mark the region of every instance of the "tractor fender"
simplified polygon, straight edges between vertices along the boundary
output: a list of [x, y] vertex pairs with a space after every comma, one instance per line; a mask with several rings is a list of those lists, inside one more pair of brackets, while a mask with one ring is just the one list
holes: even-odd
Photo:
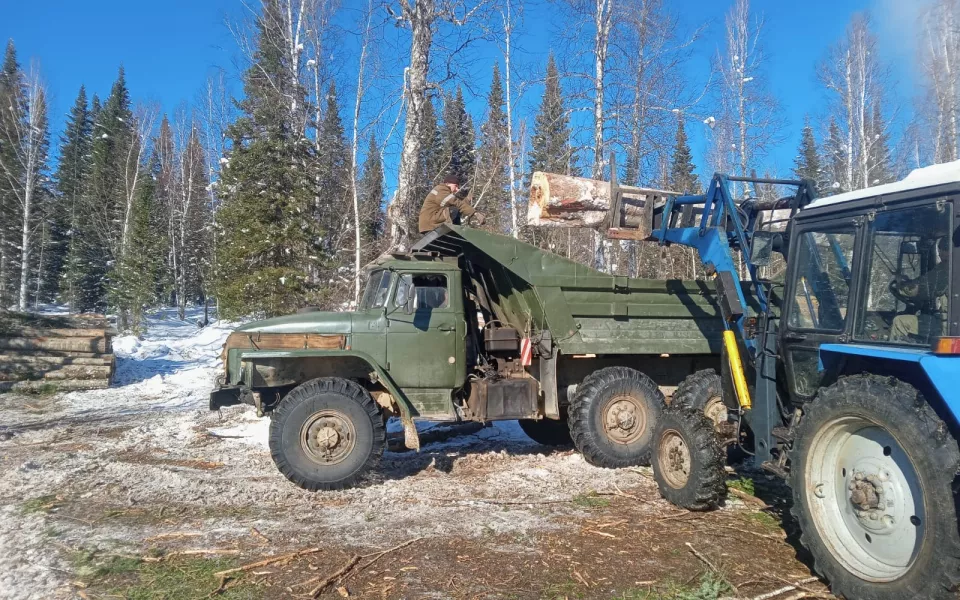
[[[354, 350], [316, 349], [304, 349], [302, 350], [285, 350], [243, 351], [239, 357], [244, 380], [252, 384], [259, 378], [274, 376], [281, 382], [293, 372], [299, 371], [294, 365], [305, 359], [327, 358], [341, 365], [350, 365], [355, 369], [361, 364], [365, 370], [364, 374], [383, 386], [396, 402], [404, 428], [407, 448], [419, 449], [419, 439], [412, 419], [418, 414], [407, 397], [391, 378], [389, 374], [375, 358], [364, 352]], [[300, 379], [297, 383], [320, 376], [338, 376], [334, 373], [328, 374], [312, 374]], [[284, 370], [288, 365], [293, 368], [286, 372]]]
[[819, 353], [821, 371], [836, 373], [843, 369], [845, 361], [851, 358], [869, 359], [869, 368], [860, 369], [880, 375], [895, 375], [912, 374], [921, 378], [927, 390], [935, 392], [945, 409], [950, 412], [955, 423], [960, 423], [960, 388], [956, 381], [956, 375], [960, 367], [960, 356], [947, 356], [937, 355], [923, 348], [912, 348], [875, 346], [864, 344], [822, 344]]

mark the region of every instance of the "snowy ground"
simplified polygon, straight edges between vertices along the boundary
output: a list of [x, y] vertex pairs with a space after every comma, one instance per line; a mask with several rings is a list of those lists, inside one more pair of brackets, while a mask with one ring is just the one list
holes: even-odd
[[513, 421], [484, 429], [475, 434], [425, 446], [420, 453], [386, 453], [380, 470], [362, 487], [341, 492], [309, 493], [296, 488], [278, 473], [267, 451], [267, 419], [257, 419], [249, 407], [229, 407], [218, 414], [207, 411], [207, 403], [222, 344], [232, 325], [218, 322], [200, 330], [193, 314], [181, 323], [172, 310], [152, 314], [145, 338], [119, 337], [113, 342], [118, 361], [114, 387], [48, 397], [0, 395], [0, 599], [75, 598], [76, 573], [68, 557], [79, 548], [138, 555], [157, 548], [244, 548], [261, 538], [270, 540], [270, 551], [282, 551], [330, 540], [356, 548], [380, 548], [414, 537], [496, 540], [500, 552], [535, 552], [534, 534], [565, 531], [589, 514], [572, 499], [592, 491], [630, 490], [649, 499], [631, 508], [637, 515], [667, 511], [648, 475], [638, 470], [603, 470], [588, 465], [574, 451], [557, 451], [532, 443]]

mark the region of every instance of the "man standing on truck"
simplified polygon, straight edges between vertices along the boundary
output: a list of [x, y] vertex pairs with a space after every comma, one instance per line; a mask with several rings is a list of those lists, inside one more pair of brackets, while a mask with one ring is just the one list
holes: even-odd
[[473, 215], [480, 226], [484, 223], [484, 216], [475, 211], [468, 199], [459, 198], [457, 194], [460, 189], [460, 181], [458, 176], [451, 174], [444, 178], [443, 182], [434, 187], [428, 194], [424, 201], [419, 217], [419, 230], [421, 234], [428, 233], [443, 224], [461, 225], [461, 217], [469, 217]]

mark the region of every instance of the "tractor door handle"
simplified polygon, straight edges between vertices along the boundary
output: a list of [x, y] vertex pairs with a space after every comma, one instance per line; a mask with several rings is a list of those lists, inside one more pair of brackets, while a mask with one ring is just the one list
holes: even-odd
[[439, 327], [438, 325], [438, 330], [447, 332], [452, 331], [456, 331], [456, 326], [454, 325], [440, 325]]
[[801, 342], [807, 340], [807, 335], [794, 333], [788, 333], [783, 336], [783, 341], [790, 342]]

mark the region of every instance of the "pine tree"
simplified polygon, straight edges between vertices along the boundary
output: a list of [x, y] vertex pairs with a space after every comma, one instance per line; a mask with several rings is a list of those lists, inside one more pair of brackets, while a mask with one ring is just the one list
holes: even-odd
[[805, 117], [798, 154], [794, 161], [793, 173], [796, 178], [801, 179], [809, 179], [817, 183], [818, 189], [822, 187], [824, 173], [822, 169], [816, 141], [809, 117]]
[[253, 63], [243, 74], [245, 98], [238, 105], [242, 115], [227, 129], [232, 148], [225, 158], [218, 187], [222, 203], [217, 215], [217, 262], [215, 287], [222, 315], [226, 317], [256, 313], [271, 315], [289, 313], [317, 299], [320, 273], [325, 261], [320, 245], [323, 234], [314, 217], [314, 198], [319, 192], [315, 185], [316, 171], [310, 145], [301, 136], [286, 107], [290, 98], [305, 100], [302, 88], [289, 79], [289, 58], [283, 51], [280, 8], [276, 0], [266, 0], [257, 22], [257, 37]]
[[137, 333], [142, 331], [144, 310], [156, 302], [158, 285], [164, 261], [163, 236], [165, 217], [155, 198], [156, 186], [156, 175], [160, 169], [155, 154], [150, 169], [154, 177], [149, 177], [143, 185], [138, 188], [136, 200], [132, 207], [131, 226], [128, 240], [138, 251], [125, 253], [111, 271], [109, 293], [109, 305], [117, 311], [119, 323], [123, 323], [123, 327]]
[[330, 253], [336, 252], [346, 243], [345, 236], [348, 232], [349, 221], [343, 217], [349, 213], [350, 173], [348, 161], [349, 153], [343, 127], [335, 84], [331, 82], [326, 95], [326, 104], [321, 125], [319, 130], [320, 142], [316, 163], [320, 201], [317, 211], [317, 218], [327, 233], [325, 248]]
[[890, 146], [889, 134], [879, 101], [875, 101], [872, 113], [867, 129], [870, 141], [869, 181], [868, 185], [873, 186], [893, 182], [894, 178]]
[[566, 110], [561, 88], [559, 76], [552, 53], [548, 59], [544, 94], [535, 120], [530, 152], [529, 167], [530, 172], [539, 171], [580, 175], [575, 165], [576, 161], [570, 139], [569, 117]]
[[59, 287], [60, 298], [72, 307], [76, 306], [76, 285], [82, 272], [80, 263], [82, 243], [79, 228], [79, 212], [82, 208], [83, 194], [89, 172], [92, 141], [92, 122], [85, 89], [82, 85], [68, 118], [64, 133], [61, 135], [58, 167], [55, 174], [56, 188], [59, 194], [59, 209], [56, 216], [56, 233], [62, 258], [62, 275]]
[[383, 211], [384, 189], [384, 171], [380, 151], [375, 136], [371, 135], [359, 186], [360, 212], [362, 228], [361, 233], [365, 254], [369, 257], [376, 254], [376, 250], [384, 234], [385, 216]]
[[444, 104], [443, 121], [443, 154], [445, 165], [445, 174], [457, 175], [463, 185], [470, 186], [474, 184], [475, 168], [475, 154], [476, 148], [474, 127], [472, 119], [466, 110], [462, 89], [458, 87], [455, 95], [447, 98]]
[[845, 149], [845, 142], [840, 129], [835, 120], [831, 119], [828, 128], [827, 137], [823, 149], [823, 159], [820, 161], [825, 172], [825, 185], [817, 192], [824, 195], [832, 195], [846, 191], [842, 183], [845, 179], [846, 168], [849, 158]]
[[83, 200], [81, 213], [77, 218], [77, 231], [82, 239], [76, 292], [77, 310], [103, 312], [107, 307], [107, 279], [111, 270], [117, 267], [121, 253], [122, 237], [126, 206], [125, 173], [133, 139], [132, 115], [124, 71], [121, 66], [108, 99], [96, 113], [93, 128], [90, 171]]
[[691, 194], [698, 194], [701, 190], [699, 178], [695, 173], [695, 168], [686, 132], [684, 119], [682, 115], [678, 117], [676, 140], [670, 169], [669, 182], [670, 189], [677, 192]]
[[478, 206], [488, 216], [490, 228], [499, 233], [509, 233], [511, 228], [508, 166], [510, 145], [507, 133], [507, 123], [504, 108], [504, 92], [501, 82], [499, 67], [494, 64], [490, 90], [488, 96], [488, 103], [486, 120], [481, 128], [481, 141], [479, 151], [479, 176], [474, 189], [475, 199], [482, 203]]
[[[16, 224], [20, 222], [20, 208], [14, 188], [22, 178], [22, 169], [17, 159], [15, 147], [11, 144], [0, 142], [0, 163], [6, 166], [0, 173], [0, 212], [5, 218], [0, 221], [0, 310], [14, 304], [16, 293], [15, 278], [19, 261], [19, 243]], [[17, 139], [16, 130], [20, 127], [24, 112], [21, 102], [23, 82], [14, 44], [12, 39], [7, 42], [0, 78], [0, 140]]]

